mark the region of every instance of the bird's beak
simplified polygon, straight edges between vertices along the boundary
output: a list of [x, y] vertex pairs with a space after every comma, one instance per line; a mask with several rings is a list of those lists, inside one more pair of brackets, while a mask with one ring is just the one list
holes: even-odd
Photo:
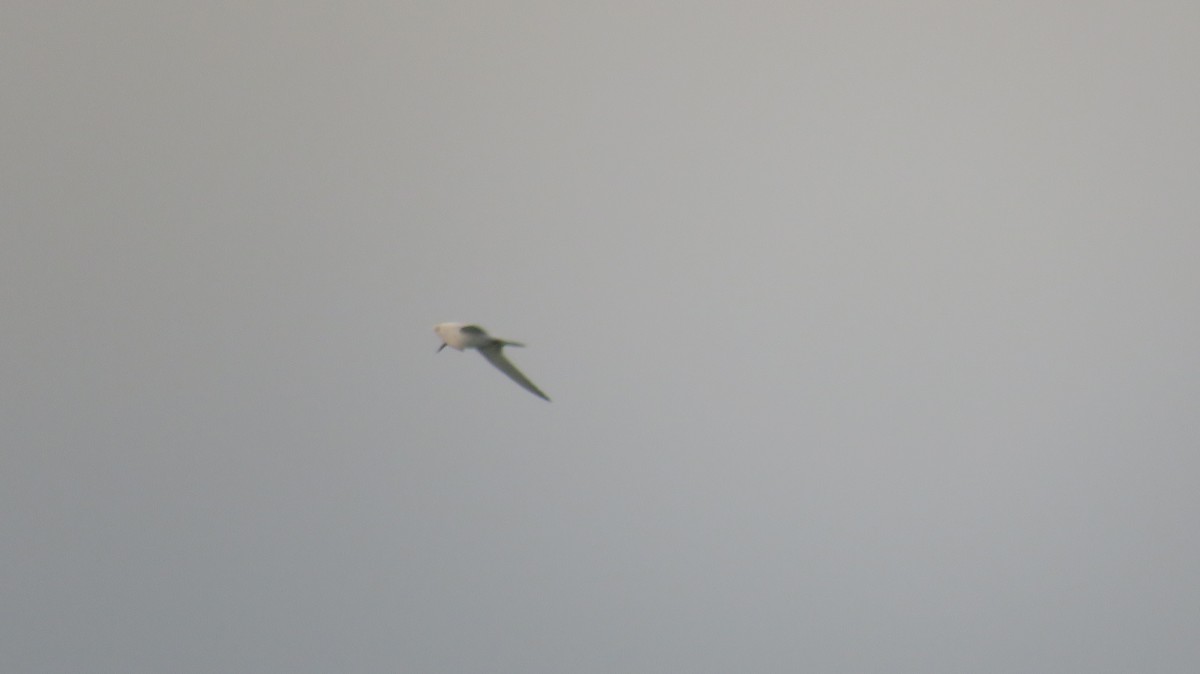
[[447, 343], [443, 343], [437, 350], [435, 353], [440, 353], [447, 345]]

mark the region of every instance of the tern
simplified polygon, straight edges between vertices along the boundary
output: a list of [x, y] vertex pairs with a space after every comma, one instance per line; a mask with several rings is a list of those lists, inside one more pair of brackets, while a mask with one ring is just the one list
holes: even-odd
[[527, 378], [503, 355], [502, 350], [504, 346], [524, 347], [522, 343], [494, 338], [478, 325], [448, 322], [437, 324], [434, 328], [435, 333], [442, 339], [443, 343], [436, 351], [441, 352], [447, 345], [457, 350], [476, 349], [490, 363], [523, 388], [546, 401], [551, 400]]

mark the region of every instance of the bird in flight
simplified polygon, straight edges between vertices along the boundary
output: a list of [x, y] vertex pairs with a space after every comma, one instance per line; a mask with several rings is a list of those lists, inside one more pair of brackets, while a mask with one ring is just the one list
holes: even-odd
[[521, 343], [494, 338], [477, 325], [448, 322], [437, 324], [434, 328], [435, 333], [442, 339], [443, 343], [437, 350], [438, 353], [447, 346], [458, 350], [475, 349], [490, 363], [523, 388], [546, 401], [551, 400], [527, 378], [503, 355], [502, 350], [504, 346], [524, 347]]

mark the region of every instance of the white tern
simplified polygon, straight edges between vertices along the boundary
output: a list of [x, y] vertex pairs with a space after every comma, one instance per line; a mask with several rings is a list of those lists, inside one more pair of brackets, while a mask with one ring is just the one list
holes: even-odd
[[490, 363], [523, 388], [546, 401], [551, 400], [527, 378], [503, 355], [502, 350], [504, 346], [524, 347], [522, 343], [494, 338], [477, 325], [449, 322], [437, 324], [434, 328], [435, 333], [442, 339], [443, 343], [437, 350], [438, 353], [447, 346], [458, 350], [475, 349]]

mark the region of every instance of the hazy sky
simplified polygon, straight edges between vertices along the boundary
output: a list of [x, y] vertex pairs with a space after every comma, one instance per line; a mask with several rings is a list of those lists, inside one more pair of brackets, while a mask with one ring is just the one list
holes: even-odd
[[[0, 311], [0, 671], [16, 673], [641, 673], [690, 672], [1191, 674], [1200, 670], [1200, 10], [1195, 0], [1128, 2], [395, 2], [6, 2], [0, 12]], [[555, 402], [535, 399], [471, 353], [435, 352], [437, 321], [478, 322], [494, 334], [528, 343], [511, 357]]]

